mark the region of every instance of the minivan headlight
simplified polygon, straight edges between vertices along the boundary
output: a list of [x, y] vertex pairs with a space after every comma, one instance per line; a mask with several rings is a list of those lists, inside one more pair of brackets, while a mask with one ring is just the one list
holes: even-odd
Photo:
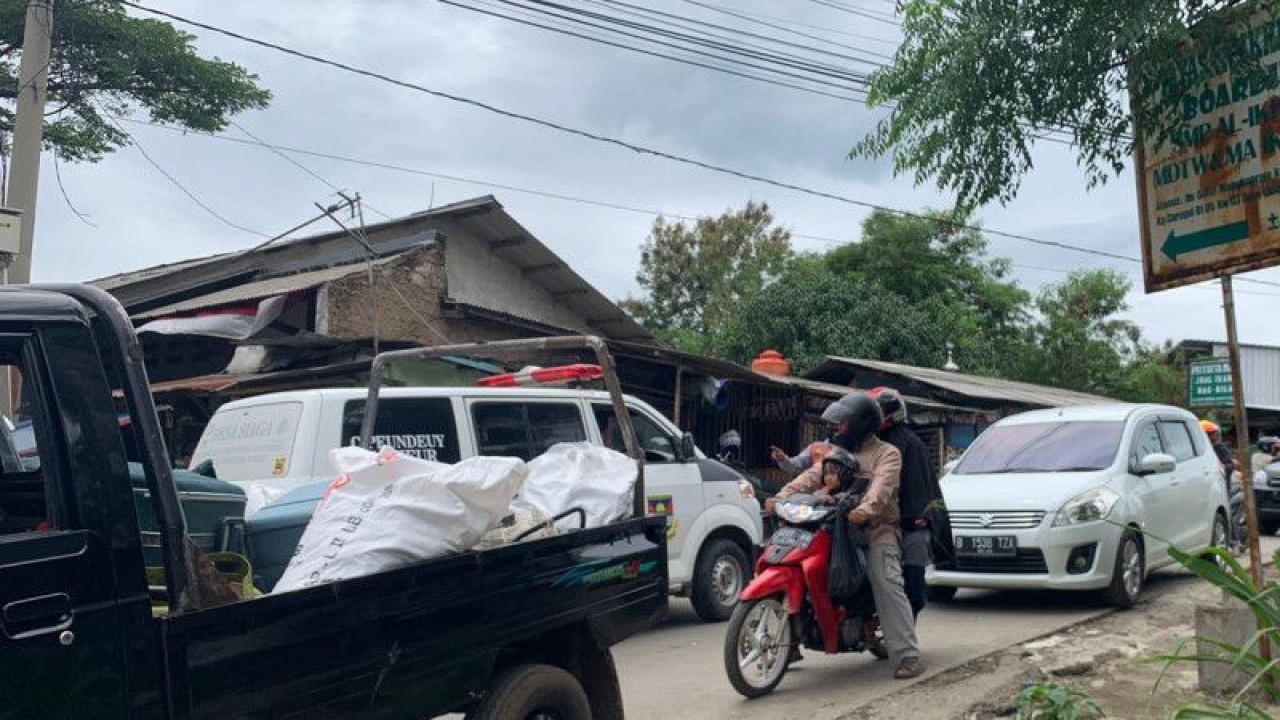
[[1064, 526], [1075, 525], [1102, 520], [1106, 517], [1119, 499], [1119, 494], [1108, 488], [1102, 487], [1084, 492], [1065, 503], [1055, 516], [1053, 526]]

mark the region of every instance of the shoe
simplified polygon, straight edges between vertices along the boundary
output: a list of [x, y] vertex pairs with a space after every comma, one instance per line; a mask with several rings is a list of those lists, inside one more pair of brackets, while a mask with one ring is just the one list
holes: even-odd
[[878, 638], [875, 638], [868, 647], [868, 651], [874, 656], [876, 660], [887, 660], [889, 657], [889, 653], [882, 640]]
[[905, 658], [899, 665], [894, 674], [895, 679], [905, 680], [915, 678], [919, 676], [924, 672], [925, 668], [923, 664], [919, 658]]
[[787, 664], [794, 664], [803, 661], [804, 657], [801, 652], [799, 647], [797, 645], [793, 645], [790, 649]]

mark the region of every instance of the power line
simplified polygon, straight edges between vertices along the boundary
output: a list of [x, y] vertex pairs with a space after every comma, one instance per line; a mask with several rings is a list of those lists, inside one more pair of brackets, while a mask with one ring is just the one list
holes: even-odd
[[[838, 29], [813, 25], [775, 16], [755, 14], [731, 9], [697, 0], [681, 0], [685, 3], [744, 20], [801, 37], [804, 37], [845, 49], [862, 50], [854, 46], [840, 43], [826, 38], [793, 30], [779, 23], [808, 29], [817, 30], [855, 39], [883, 43], [887, 45], [896, 46], [899, 42], [889, 39], [849, 32]], [[875, 53], [869, 50], [863, 51], [877, 55], [887, 60], [893, 60], [891, 56]]]
[[[566, 134], [621, 148], [643, 155], [660, 158], [725, 175], [840, 203], [920, 219], [933, 219], [921, 213], [899, 209], [795, 184], [650, 147], [570, 126], [524, 113], [504, 109], [489, 103], [442, 91], [277, 44], [145, 6], [129, 0], [119, 0], [122, 4], [185, 24], [348, 72], [480, 109], [510, 119], [518, 120]], [[1139, 258], [1058, 241], [1032, 237], [1024, 234], [987, 228], [966, 223], [954, 223], [955, 227], [973, 230], [987, 235], [1012, 239], [1032, 244], [1133, 263], [1141, 263]], [[1248, 278], [1240, 280], [1280, 287], [1280, 283]]]
[[[483, 187], [527, 194], [545, 198], [614, 210], [691, 222], [695, 222], [702, 218], [691, 215], [571, 195], [504, 184], [492, 181], [446, 174], [344, 155], [277, 144], [257, 138], [252, 142], [230, 136], [203, 132], [188, 132], [171, 126], [116, 116], [117, 120], [153, 127], [185, 135], [195, 135], [214, 140], [269, 149], [277, 153], [302, 155], [348, 163], [378, 169], [440, 179]], [[789, 232], [791, 237], [820, 243], [835, 247], [854, 244], [858, 241], [841, 239], [797, 232]], [[1015, 268], [1067, 274], [1080, 269], [1057, 268], [1010, 261], [1010, 265]]]
[[813, 4], [834, 9], [843, 12], [860, 17], [887, 24], [894, 27], [900, 27], [900, 23], [896, 19], [884, 17], [873, 12], [844, 5], [828, 0], [808, 0]]
[[[327, 186], [340, 196], [344, 190], [288, 155], [280, 151], [274, 146], [263, 141], [258, 137], [234, 121], [230, 121], [231, 125], [250, 138], [257, 144], [271, 151], [275, 154]], [[367, 207], [377, 214], [388, 220], [393, 219], [390, 215], [361, 201], [362, 206]]]
[[[499, 18], [538, 28], [652, 56], [757, 81], [851, 102], [861, 102], [865, 97], [856, 96], [857, 90], [840, 86], [854, 96], [830, 92], [781, 80], [767, 78], [697, 60], [631, 46], [615, 41], [510, 15], [502, 12], [464, 4], [455, 0], [437, 0], [443, 4], [474, 12]], [[661, 45], [671, 46], [671, 44], [651, 41]], [[127, 4], [149, 10], [123, 0]], [[814, 80], [801, 77], [805, 81], [814, 82]], [[790, 73], [779, 73], [787, 75], [795, 75]], [[686, 49], [685, 52], [697, 52]], [[698, 53], [705, 56], [709, 53]]]
[[[521, 19], [501, 12], [484, 10], [452, 0], [438, 0], [445, 4], [530, 26], [536, 27], [571, 36], [593, 41], [646, 55], [668, 59], [772, 84], [841, 99], [856, 101], [863, 101], [867, 99], [866, 91], [820, 78], [805, 78], [806, 82], [818, 83], [831, 88], [852, 93], [853, 97], [824, 92], [786, 82], [782, 82], [760, 77], [750, 73], [746, 73], [659, 53], [622, 42], [616, 42], [557, 27], [551, 27], [540, 22]], [[1065, 130], [1053, 128], [1038, 130], [1032, 126], [1019, 123], [1032, 132], [1028, 133], [1031, 138], [1068, 146], [1074, 145], [1074, 139], [1061, 137], [1046, 133], [1067, 133]], [[752, 63], [744, 63], [718, 55], [695, 51], [702, 55], [756, 70], [768, 70]], [[847, 71], [842, 77], [858, 85], [864, 86], [870, 81], [868, 76]], [[625, 36], [639, 39], [643, 42], [659, 42], [640, 38], [632, 33], [626, 33], [592, 23], [586, 23], [591, 27], [613, 32], [618, 32]], [[576, 22], [582, 22], [552, 12], [549, 17]], [[515, 6], [530, 13], [541, 13], [542, 11], [521, 6]], [[884, 67], [871, 61], [859, 61], [880, 69]], [[774, 70], [793, 77], [800, 77], [792, 73]], [[597, 14], [597, 16], [612, 21], [617, 19]], [[497, 0], [508, 5], [512, 5], [511, 0]], [[545, 5], [545, 0], [527, 0]], [[814, 50], [820, 54], [833, 55], [820, 50]], [[585, 0], [599, 4], [601, 0]], [[474, 4], [482, 0], [469, 0]], [[674, 47], [670, 43], [661, 44]], [[612, 2], [615, 0], [603, 0], [605, 2]], [[687, 20], [691, 22], [700, 22], [695, 20]], [[484, 6], [492, 7], [491, 3]]]
[[[783, 46], [861, 63], [871, 64], [877, 67], [883, 67], [875, 60], [869, 60], [851, 55], [824, 50], [811, 46], [761, 34], [738, 28], [732, 28], [737, 33], [744, 36], [762, 40]], [[585, 0], [593, 4], [630, 8], [633, 15], [665, 17], [699, 26], [718, 29], [724, 29], [723, 25], [656, 10], [649, 9], [619, 0]], [[893, 60], [889, 56], [849, 46], [848, 49], [865, 54], [878, 59]]]
[[193, 202], [207, 213], [229, 227], [264, 238], [270, 237], [266, 234], [237, 224], [219, 213], [198, 197], [156, 161], [152, 157], [140, 143], [122, 127], [118, 123], [114, 123], [116, 127], [140, 153], [148, 163]]
[[[190, 132], [167, 125], [117, 116], [112, 116], [115, 120], [162, 129], [186, 136], [193, 135], [224, 142], [259, 147], [286, 154], [296, 154], [331, 160], [379, 169], [416, 175], [514, 192], [601, 208], [691, 222], [702, 219], [696, 216], [529, 188], [441, 173], [354, 157], [276, 144], [258, 138], [253, 142], [225, 135], [203, 132]], [[1016, 262], [1003, 257], [1012, 268], [1068, 275], [1088, 268], [1063, 268]], [[856, 240], [847, 240], [790, 231], [791, 237], [820, 243], [835, 247], [856, 244]], [[244, 252], [251, 252], [269, 245], [326, 216], [320, 215]], [[1237, 294], [1265, 297], [1280, 297], [1280, 293], [1245, 290], [1236, 290]], [[1203, 285], [1194, 285], [1186, 287], [1217, 293], [1218, 289]], [[1249, 278], [1236, 278], [1242, 281], [1251, 281], [1268, 285], [1277, 284]], [[1128, 277], [1141, 280], [1140, 272], [1126, 271]], [[330, 210], [337, 210], [336, 204]]]

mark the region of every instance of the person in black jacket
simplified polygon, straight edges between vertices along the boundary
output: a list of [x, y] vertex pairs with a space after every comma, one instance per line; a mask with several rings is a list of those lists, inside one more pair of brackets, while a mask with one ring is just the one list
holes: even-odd
[[899, 502], [902, 527], [903, 567], [905, 587], [913, 612], [917, 615], [927, 605], [928, 591], [925, 579], [926, 566], [932, 561], [945, 567], [953, 561], [954, 551], [951, 530], [937, 476], [927, 448], [923, 442], [907, 425], [907, 408], [901, 396], [895, 389], [882, 387], [870, 391], [881, 407], [885, 420], [878, 433], [879, 438], [897, 448], [902, 456], [902, 463]]

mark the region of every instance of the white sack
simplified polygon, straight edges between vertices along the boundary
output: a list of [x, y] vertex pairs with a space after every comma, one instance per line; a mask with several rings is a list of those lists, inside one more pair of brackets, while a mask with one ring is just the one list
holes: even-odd
[[272, 487], [264, 484], [251, 484], [246, 489], [246, 505], [244, 511], [244, 517], [246, 521], [252, 519], [263, 507], [274, 502], [287, 493], [285, 488]]
[[371, 574], [450, 554], [467, 551], [510, 512], [509, 507], [529, 472], [525, 463], [515, 458], [476, 457], [451, 465], [412, 458], [389, 449], [376, 453], [356, 447], [344, 447], [331, 451], [331, 460], [342, 475], [326, 492], [306, 529], [291, 562], [273, 591], [278, 593]]
[[[534, 508], [549, 518], [574, 507], [581, 507], [586, 513], [586, 528], [598, 527], [622, 520], [630, 514], [637, 471], [635, 461], [623, 454], [605, 447], [584, 443], [561, 443], [528, 463], [529, 475], [521, 492], [513, 504], [513, 509]], [[561, 533], [579, 529], [580, 520], [576, 514], [556, 522], [556, 527]]]

